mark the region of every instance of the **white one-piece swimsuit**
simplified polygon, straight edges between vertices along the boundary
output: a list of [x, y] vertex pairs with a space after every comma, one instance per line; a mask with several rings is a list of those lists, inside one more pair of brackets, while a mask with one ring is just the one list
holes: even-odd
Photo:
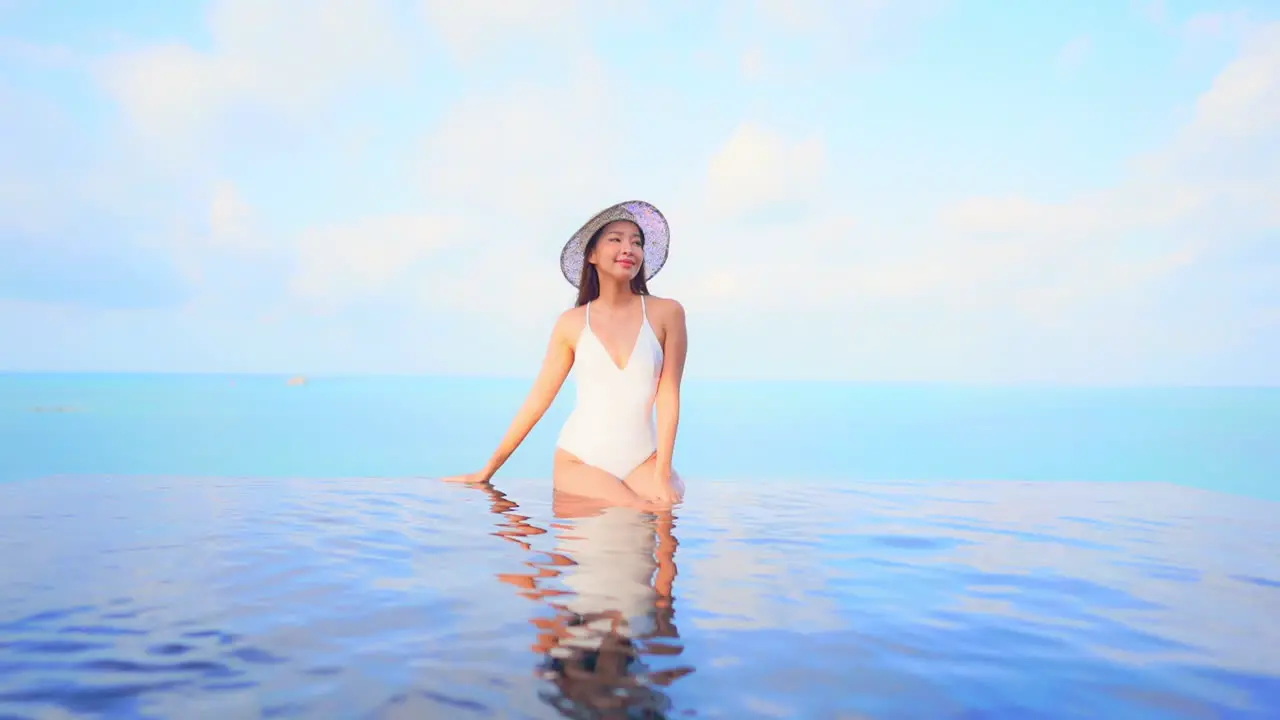
[[585, 463], [599, 468], [620, 479], [624, 479], [653, 454], [656, 448], [656, 431], [653, 414], [654, 403], [663, 361], [663, 350], [647, 318], [647, 309], [641, 296], [643, 321], [631, 352], [623, 367], [618, 367], [590, 326], [590, 302], [586, 307], [586, 322], [577, 344], [573, 369], [577, 386], [576, 406], [560, 431], [557, 445]]

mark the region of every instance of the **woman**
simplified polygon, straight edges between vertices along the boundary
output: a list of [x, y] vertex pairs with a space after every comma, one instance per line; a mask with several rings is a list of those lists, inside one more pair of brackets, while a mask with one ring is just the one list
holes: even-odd
[[616, 204], [598, 213], [572, 236], [561, 251], [561, 272], [579, 290], [575, 306], [561, 315], [554, 328], [540, 373], [526, 400], [494, 454], [481, 471], [447, 480], [476, 483], [486, 482], [503, 465], [550, 406], [572, 368], [577, 382], [577, 404], [559, 436], [552, 466], [555, 491], [597, 500], [607, 504], [646, 508], [679, 502], [685, 486], [671, 465], [679, 418], [680, 387], [686, 356], [687, 334], [683, 307], [674, 300], [650, 296], [646, 283], [665, 265], [669, 247], [669, 227], [663, 215], [648, 202], [635, 201]]

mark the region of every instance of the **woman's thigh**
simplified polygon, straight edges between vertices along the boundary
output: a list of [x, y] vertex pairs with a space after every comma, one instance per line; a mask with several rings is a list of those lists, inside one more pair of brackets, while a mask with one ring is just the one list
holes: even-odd
[[584, 463], [571, 454], [561, 449], [556, 449], [553, 463], [553, 484], [556, 492], [590, 499], [612, 505], [633, 506], [644, 505], [643, 500], [618, 478], [598, 468]]
[[[639, 497], [652, 497], [655, 491], [656, 482], [655, 477], [656, 453], [630, 473], [623, 484]], [[684, 495], [684, 484], [677, 472], [673, 471], [671, 477], [673, 492], [675, 496], [674, 500], [678, 502]]]

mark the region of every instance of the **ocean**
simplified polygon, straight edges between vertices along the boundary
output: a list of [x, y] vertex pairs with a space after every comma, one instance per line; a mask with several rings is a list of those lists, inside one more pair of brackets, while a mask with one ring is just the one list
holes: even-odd
[[571, 384], [488, 489], [449, 485], [434, 479], [479, 468], [523, 400], [529, 381], [464, 378], [316, 377], [292, 386], [286, 376], [4, 374], [0, 384], [0, 717], [369, 717], [1260, 718], [1280, 715], [1280, 389], [971, 387], [686, 380], [676, 463], [689, 488], [685, 502], [669, 517], [623, 512], [578, 516], [552, 502], [549, 477], [553, 440], [573, 401]]

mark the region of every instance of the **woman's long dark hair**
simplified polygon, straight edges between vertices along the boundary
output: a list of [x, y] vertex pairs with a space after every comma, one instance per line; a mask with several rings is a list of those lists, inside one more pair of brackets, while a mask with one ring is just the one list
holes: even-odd
[[[577, 298], [575, 303], [575, 307], [581, 306], [599, 297], [600, 291], [600, 286], [597, 268], [587, 260], [605, 230], [607, 224], [596, 231], [584, 246], [582, 267]], [[630, 285], [632, 292], [639, 295], [649, 295], [645, 275], [644, 257], [642, 252], [640, 268], [638, 274], [631, 280]], [[642, 249], [645, 241], [643, 228], [638, 226], [641, 237]]]

